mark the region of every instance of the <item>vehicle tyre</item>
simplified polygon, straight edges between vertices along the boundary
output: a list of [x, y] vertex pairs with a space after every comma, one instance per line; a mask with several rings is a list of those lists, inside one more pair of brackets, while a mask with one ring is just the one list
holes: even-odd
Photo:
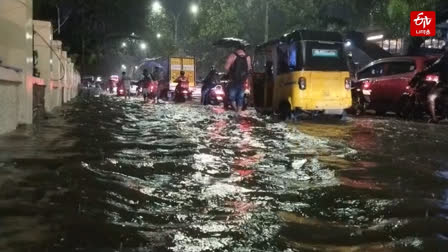
[[285, 102], [280, 103], [279, 108], [279, 115], [281, 120], [286, 120], [290, 118], [292, 113], [290, 103], [285, 101]]
[[382, 116], [386, 115], [387, 112], [388, 111], [383, 108], [377, 108], [379, 109], [375, 109], [375, 114], [378, 116]]

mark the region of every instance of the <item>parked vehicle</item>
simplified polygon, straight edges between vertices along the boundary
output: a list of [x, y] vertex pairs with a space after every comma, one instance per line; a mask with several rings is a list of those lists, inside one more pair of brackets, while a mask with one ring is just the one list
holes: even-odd
[[262, 73], [264, 78], [256, 78], [257, 94], [256, 101], [263, 99], [267, 102], [257, 104], [257, 108], [263, 112], [278, 112], [281, 118], [290, 117], [293, 112], [315, 115], [322, 113], [344, 115], [345, 110], [352, 106], [351, 86], [350, 75], [344, 49], [344, 41], [342, 35], [336, 32], [297, 30], [278, 39], [258, 46], [255, 57], [255, 65], [274, 66], [261, 69], [254, 68], [257, 74]]
[[[391, 57], [374, 61], [362, 69], [357, 73], [356, 80], [353, 86], [353, 107], [356, 114], [362, 114], [368, 109], [375, 110], [376, 114], [383, 115], [387, 112], [400, 112], [401, 103], [400, 102], [403, 94], [409, 91], [408, 88], [409, 83], [416, 74], [435, 61], [433, 58], [419, 57]], [[438, 75], [432, 75], [427, 78], [433, 81], [438, 81]]]

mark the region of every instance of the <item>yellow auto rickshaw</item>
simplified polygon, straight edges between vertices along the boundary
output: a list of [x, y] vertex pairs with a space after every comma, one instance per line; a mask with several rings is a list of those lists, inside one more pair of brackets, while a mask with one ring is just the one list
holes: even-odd
[[334, 32], [298, 30], [283, 36], [279, 39], [268, 42], [257, 47], [254, 62], [255, 73], [254, 78], [254, 86], [255, 104], [258, 110], [276, 112], [283, 117], [287, 117], [296, 111], [315, 114], [321, 112], [331, 114], [343, 114], [345, 109], [350, 108], [352, 103], [350, 75], [344, 48], [344, 42], [341, 34]]

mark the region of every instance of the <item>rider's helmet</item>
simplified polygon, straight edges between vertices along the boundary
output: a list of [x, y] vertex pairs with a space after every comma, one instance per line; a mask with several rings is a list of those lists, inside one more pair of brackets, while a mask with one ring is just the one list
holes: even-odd
[[180, 74], [182, 76], [186, 75], [185, 74], [185, 71], [181, 71]]
[[143, 72], [143, 74], [145, 77], [149, 75], [149, 73], [148, 69], [144, 69]]

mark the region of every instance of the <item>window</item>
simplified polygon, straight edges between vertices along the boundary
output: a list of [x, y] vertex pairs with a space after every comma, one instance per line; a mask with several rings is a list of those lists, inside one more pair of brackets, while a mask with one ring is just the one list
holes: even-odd
[[301, 52], [301, 48], [298, 44], [297, 42], [294, 42], [290, 44], [280, 44], [277, 49], [277, 52], [278, 74], [282, 74], [287, 73], [294, 71], [300, 70], [302, 69], [303, 61], [303, 56]]
[[387, 63], [379, 63], [377, 64], [372, 66], [358, 73], [358, 79], [362, 79], [379, 77], [384, 76], [387, 69], [389, 67]]
[[295, 43], [291, 44], [288, 51], [289, 53], [288, 58], [289, 56], [289, 69], [290, 71], [294, 71], [297, 67], [297, 47]]
[[390, 63], [387, 75], [394, 75], [407, 73], [414, 72], [416, 69], [415, 63], [413, 62], [393, 62], [391, 63]]
[[443, 40], [435, 39], [427, 39], [424, 43], [423, 42], [421, 46], [422, 48], [435, 49], [442, 49], [446, 44], [447, 43]]
[[278, 46], [277, 51], [277, 56], [278, 70], [278, 74], [282, 74], [290, 72], [289, 69], [289, 57], [288, 52], [289, 46], [285, 44], [282, 44]]
[[254, 67], [254, 71], [257, 73], [263, 73], [265, 69], [264, 64], [265, 66], [265, 58], [266, 58], [265, 54], [260, 52], [261, 53], [256, 53], [254, 59], [254, 64], [253, 62]]
[[348, 71], [348, 66], [343, 47], [342, 43], [326, 43], [314, 41], [307, 41], [306, 44], [306, 61], [304, 65], [306, 70], [321, 71]]

